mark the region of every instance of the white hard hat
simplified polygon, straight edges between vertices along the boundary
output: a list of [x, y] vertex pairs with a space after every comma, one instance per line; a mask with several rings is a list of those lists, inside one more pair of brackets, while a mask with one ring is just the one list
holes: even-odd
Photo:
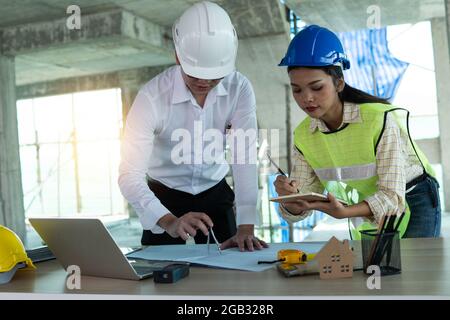
[[234, 71], [238, 43], [237, 34], [226, 11], [216, 4], [206, 1], [195, 4], [186, 10], [174, 24], [172, 30], [174, 43], [178, 59], [184, 72], [193, 77], [201, 79], [217, 79], [222, 78]]

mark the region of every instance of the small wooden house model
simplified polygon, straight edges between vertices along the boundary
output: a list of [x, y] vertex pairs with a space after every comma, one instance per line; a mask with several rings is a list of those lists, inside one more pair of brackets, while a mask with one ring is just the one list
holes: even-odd
[[317, 254], [314, 259], [317, 263], [321, 279], [331, 279], [352, 277], [353, 273], [353, 253], [348, 240], [340, 241], [335, 237], [333, 236]]

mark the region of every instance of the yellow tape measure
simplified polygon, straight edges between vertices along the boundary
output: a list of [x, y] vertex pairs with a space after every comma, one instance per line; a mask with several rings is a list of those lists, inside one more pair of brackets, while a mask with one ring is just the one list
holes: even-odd
[[300, 250], [294, 249], [282, 249], [284, 250], [279, 250], [277, 254], [277, 260], [271, 261], [259, 261], [258, 264], [267, 263], [272, 263], [281, 262], [284, 264], [301, 264], [305, 263], [310, 260], [312, 260], [315, 256], [315, 254], [308, 254]]
[[278, 255], [277, 256], [278, 260], [288, 264], [298, 264], [305, 263], [308, 261], [312, 260], [315, 256], [315, 254], [308, 254], [300, 250], [292, 249], [284, 249], [286, 250], [282, 250], [278, 251]]
[[307, 256], [303, 251], [291, 249], [284, 249], [286, 250], [282, 250], [278, 251], [277, 257], [279, 261], [284, 263], [291, 264], [296, 264], [305, 262], [307, 260]]

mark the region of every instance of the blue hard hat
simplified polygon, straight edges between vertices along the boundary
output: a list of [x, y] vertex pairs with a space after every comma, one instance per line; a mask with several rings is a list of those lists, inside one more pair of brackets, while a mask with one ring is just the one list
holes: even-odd
[[310, 25], [299, 32], [291, 41], [285, 56], [278, 66], [296, 66], [319, 67], [334, 65], [341, 65], [343, 70], [350, 69], [350, 63], [345, 54], [341, 43], [337, 36], [331, 31], [326, 28], [315, 25]]

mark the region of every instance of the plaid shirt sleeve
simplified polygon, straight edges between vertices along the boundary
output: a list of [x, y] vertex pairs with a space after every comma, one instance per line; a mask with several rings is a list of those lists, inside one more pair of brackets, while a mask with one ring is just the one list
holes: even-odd
[[376, 156], [377, 172], [379, 179], [377, 185], [379, 191], [364, 200], [369, 206], [373, 214], [372, 221], [379, 223], [384, 215], [399, 215], [405, 210], [405, 200], [406, 178], [404, 164], [406, 160], [404, 156], [405, 142], [402, 139], [400, 129], [390, 113], [388, 115], [386, 121], [385, 129], [379, 143]]

